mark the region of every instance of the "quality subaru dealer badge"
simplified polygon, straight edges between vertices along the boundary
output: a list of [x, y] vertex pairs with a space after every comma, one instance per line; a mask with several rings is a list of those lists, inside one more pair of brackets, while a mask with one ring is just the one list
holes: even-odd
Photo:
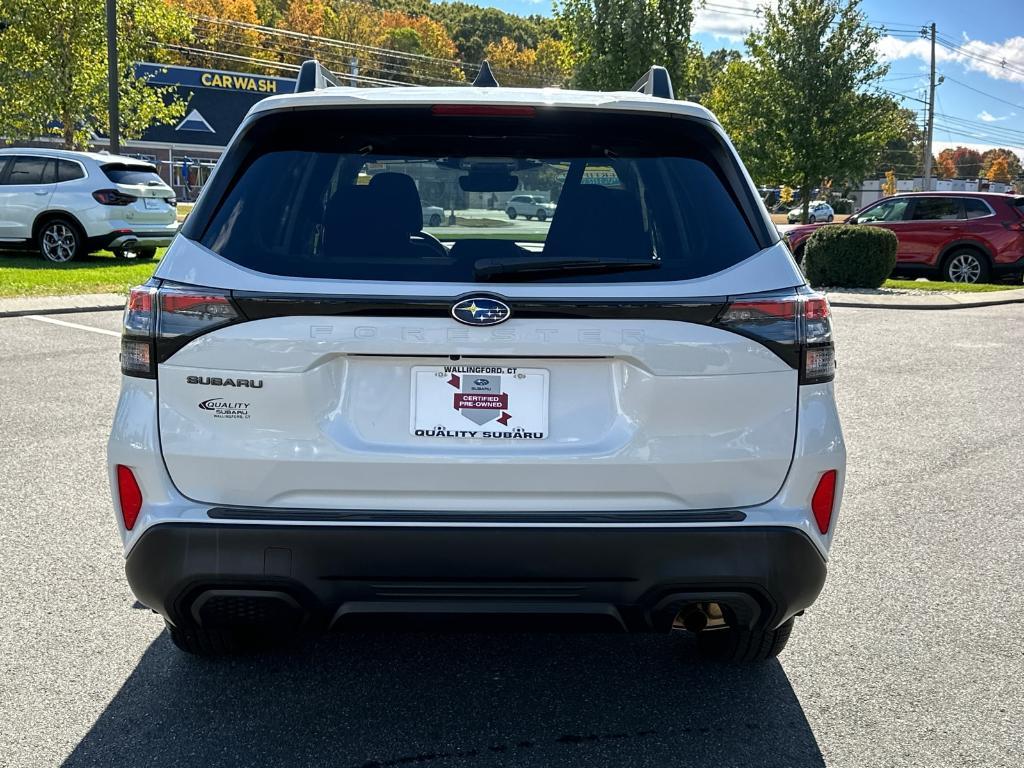
[[417, 366], [412, 369], [411, 416], [411, 432], [415, 437], [438, 438], [506, 440], [546, 438], [548, 433], [548, 370], [494, 365], [446, 365], [442, 366]]

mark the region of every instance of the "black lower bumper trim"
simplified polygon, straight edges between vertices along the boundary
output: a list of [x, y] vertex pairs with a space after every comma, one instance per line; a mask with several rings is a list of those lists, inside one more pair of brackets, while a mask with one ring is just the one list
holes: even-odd
[[280, 509], [245, 507], [216, 507], [207, 511], [210, 518], [223, 520], [344, 522], [455, 523], [507, 523], [608, 524], [612, 523], [657, 524], [742, 522], [746, 519], [746, 514], [738, 510], [639, 512], [579, 512], [559, 513], [519, 512], [471, 513], [436, 511], [381, 511], [302, 509]]
[[461, 605], [465, 611], [498, 611], [506, 605], [521, 613], [534, 603], [540, 613], [563, 607], [567, 614], [593, 608], [645, 616], [653, 627], [652, 613], [659, 606], [716, 600], [773, 627], [813, 604], [825, 581], [825, 562], [805, 533], [794, 528], [731, 526], [676, 528], [466, 526], [271, 525], [209, 522], [204, 523], [161, 523], [145, 531], [128, 555], [126, 569], [129, 582], [138, 599], [176, 624], [202, 621], [194, 605], [211, 605], [206, 593], [216, 592], [218, 616], [270, 614], [255, 598], [288, 595], [310, 623], [326, 626], [337, 616], [360, 612], [360, 606], [395, 606], [397, 611], [431, 612], [431, 606]]

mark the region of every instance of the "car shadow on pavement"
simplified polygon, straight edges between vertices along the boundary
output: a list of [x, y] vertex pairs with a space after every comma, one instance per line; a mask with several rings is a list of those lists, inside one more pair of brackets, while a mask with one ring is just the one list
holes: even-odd
[[197, 659], [178, 652], [163, 632], [146, 651], [138, 666], [64, 764], [66, 768], [82, 766], [335, 766], [339, 768], [531, 766], [783, 766], [793, 768], [824, 766], [823, 758], [798, 700], [779, 662], [748, 666], [699, 663], [688, 639], [651, 635], [538, 633], [392, 632], [362, 631], [307, 640], [284, 652], [229, 659]]

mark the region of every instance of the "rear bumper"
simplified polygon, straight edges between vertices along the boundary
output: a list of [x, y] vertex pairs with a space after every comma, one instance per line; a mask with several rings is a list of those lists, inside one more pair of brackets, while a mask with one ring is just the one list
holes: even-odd
[[611, 616], [630, 629], [665, 629], [679, 607], [690, 602], [719, 602], [739, 625], [776, 626], [811, 605], [823, 586], [827, 567], [817, 547], [802, 530], [779, 526], [724, 525], [698, 528], [548, 527], [513, 525], [364, 526], [209, 523], [160, 523], [147, 529], [129, 553], [126, 566], [129, 583], [139, 600], [178, 625], [211, 625], [258, 619], [326, 627], [354, 613], [584, 613]]
[[993, 262], [992, 267], [992, 272], [997, 275], [1016, 274], [1024, 272], [1024, 256], [1014, 261], [1006, 262]]
[[89, 250], [111, 249], [122, 249], [158, 247], [165, 247], [169, 246], [177, 232], [177, 224], [170, 227], [124, 232], [114, 232], [99, 236], [89, 238], [87, 243]]

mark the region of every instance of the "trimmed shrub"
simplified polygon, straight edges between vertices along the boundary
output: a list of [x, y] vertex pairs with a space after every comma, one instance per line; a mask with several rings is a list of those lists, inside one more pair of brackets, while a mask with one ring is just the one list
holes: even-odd
[[862, 225], [831, 225], [819, 228], [808, 238], [804, 250], [803, 267], [810, 284], [816, 287], [821, 286], [861, 288], [879, 288], [890, 275], [895, 265], [898, 242], [896, 235], [887, 229]]

